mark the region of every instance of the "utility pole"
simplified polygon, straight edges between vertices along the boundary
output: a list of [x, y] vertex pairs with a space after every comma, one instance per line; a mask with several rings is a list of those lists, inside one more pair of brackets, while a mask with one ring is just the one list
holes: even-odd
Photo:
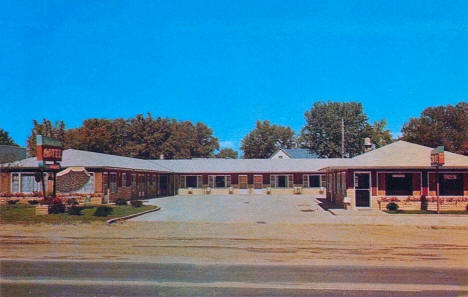
[[344, 158], [345, 151], [344, 146], [344, 138], [345, 140], [344, 133], [344, 120], [342, 117], [341, 124], [341, 139], [342, 137], [341, 152], [342, 158]]

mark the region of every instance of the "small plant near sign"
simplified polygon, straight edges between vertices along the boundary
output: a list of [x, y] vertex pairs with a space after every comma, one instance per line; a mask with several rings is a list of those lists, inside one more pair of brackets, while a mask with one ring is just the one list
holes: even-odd
[[82, 211], [84, 208], [85, 207], [81, 207], [79, 206], [74, 205], [69, 208], [68, 209], [68, 214], [71, 215], [75, 215], [79, 216], [82, 215]]
[[386, 207], [388, 209], [386, 210], [393, 211], [398, 211], [399, 207], [398, 204], [397, 204], [393, 202], [389, 203], [388, 203]]
[[99, 217], [106, 217], [112, 213], [113, 212], [113, 208], [108, 206], [98, 206], [94, 214], [92, 215]]
[[118, 198], [115, 200], [115, 204], [118, 205], [127, 205], [127, 200], [123, 198]]
[[16, 205], [16, 203], [20, 200], [8, 200], [8, 204], [12, 205]]
[[130, 201], [130, 204], [134, 207], [141, 207], [143, 204], [143, 202], [139, 200], [134, 200]]

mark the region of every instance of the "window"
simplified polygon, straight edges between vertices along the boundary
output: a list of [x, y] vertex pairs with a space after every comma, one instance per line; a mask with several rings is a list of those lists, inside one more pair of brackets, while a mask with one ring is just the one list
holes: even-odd
[[308, 177], [309, 183], [309, 187], [320, 187], [320, 176], [318, 175], [309, 175]]
[[117, 174], [115, 173], [111, 173], [110, 176], [110, 185], [109, 185], [111, 193], [116, 193], [117, 191], [117, 182], [116, 184], [117, 178]]
[[215, 187], [218, 188], [222, 188], [226, 187], [226, 177], [224, 176], [216, 176], [215, 179]]
[[448, 174], [439, 174], [439, 191], [441, 196], [451, 196], [449, 195], [458, 196], [463, 196], [463, 175], [459, 173], [458, 174], [452, 173]]
[[197, 176], [185, 176], [186, 187], [189, 188], [196, 188], [198, 187], [197, 180]]
[[41, 182], [42, 181], [36, 182], [34, 173], [13, 173], [11, 176], [11, 192], [15, 193], [19, 192], [28, 193], [37, 192], [41, 192], [42, 190], [42, 186]]
[[126, 173], [122, 173], [122, 176], [121, 187], [126, 187], [127, 185], [127, 177]]
[[11, 192], [14, 193], [20, 192], [19, 178], [19, 174], [12, 174], [11, 188]]
[[386, 184], [386, 195], [412, 195], [413, 193], [412, 174], [404, 173], [396, 173], [394, 174], [388, 173], [384, 175], [386, 176]]
[[271, 175], [270, 178], [270, 183], [271, 187], [276, 188], [287, 188], [293, 185], [293, 175]]

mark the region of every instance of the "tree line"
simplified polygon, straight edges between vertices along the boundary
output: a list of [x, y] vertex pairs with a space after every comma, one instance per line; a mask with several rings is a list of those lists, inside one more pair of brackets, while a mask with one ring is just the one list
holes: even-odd
[[34, 120], [32, 130], [27, 142], [27, 148], [30, 156], [36, 156], [36, 135], [40, 134], [62, 140], [65, 149], [69, 148], [146, 159], [159, 159], [161, 155], [168, 159], [176, 159], [196, 157], [214, 157], [213, 152], [219, 148], [219, 143], [217, 138], [213, 136], [213, 131], [203, 123], [193, 123], [189, 121], [179, 121], [167, 118], [154, 118], [150, 113], [146, 116], [140, 115], [127, 119], [120, 118], [114, 119], [104, 119], [94, 118], [84, 120], [80, 127], [72, 129], [66, 129], [63, 120], [53, 123], [47, 118], [40, 122]]
[[[62, 140], [65, 148], [70, 148], [147, 159], [159, 159], [161, 154], [168, 159], [217, 157], [222, 158], [238, 158], [237, 151], [227, 148], [219, 150], [219, 141], [213, 134], [213, 130], [205, 124], [159, 117], [155, 119], [149, 112], [146, 116], [140, 115], [127, 119], [122, 118], [110, 119], [95, 118], [84, 120], [80, 128], [66, 129], [64, 121], [52, 122], [46, 118], [41, 122], [34, 120], [32, 130], [27, 142], [27, 146], [30, 156], [36, 156], [36, 135], [40, 134]], [[392, 134], [386, 127], [386, 119], [371, 123], [363, 110], [362, 104], [357, 102], [329, 102], [316, 102], [305, 114], [305, 125], [297, 135], [291, 127], [272, 124], [268, 121], [257, 121], [255, 127], [242, 139], [241, 148], [243, 152], [243, 158], [269, 158], [277, 149], [299, 147], [308, 149], [319, 157], [324, 158], [341, 157], [341, 130], [342, 120], [344, 125], [345, 157], [353, 157], [363, 152], [364, 138], [369, 137], [376, 149], [394, 141]], [[403, 126], [400, 139], [431, 147], [443, 145], [447, 151], [468, 155], [468, 103], [460, 102], [454, 106], [450, 105], [426, 108], [418, 118], [411, 118]], [[0, 128], [0, 144], [16, 145], [7, 132]]]
[[[342, 120], [344, 125], [344, 145], [345, 157], [351, 157], [364, 153], [364, 138], [370, 138], [374, 148], [378, 148], [393, 142], [394, 138], [391, 133], [386, 127], [386, 120], [375, 121], [371, 124], [368, 117], [363, 110], [362, 104], [357, 102], [316, 102], [305, 114], [305, 125], [297, 136], [290, 127], [273, 125], [268, 121], [257, 121], [256, 126], [250, 133], [243, 138], [241, 147], [244, 152], [244, 158], [267, 158], [281, 148], [291, 148], [295, 147], [308, 148], [313, 153], [322, 158], [332, 158], [341, 157], [342, 133]], [[403, 126], [399, 139], [431, 147], [443, 145], [447, 151], [468, 155], [468, 103], [460, 102], [454, 106], [450, 105], [426, 108], [418, 118], [411, 118]]]

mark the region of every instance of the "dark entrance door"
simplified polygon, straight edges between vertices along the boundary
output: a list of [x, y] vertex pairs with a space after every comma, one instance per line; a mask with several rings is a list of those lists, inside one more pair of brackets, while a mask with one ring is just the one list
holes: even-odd
[[160, 189], [160, 196], [166, 196], [168, 195], [169, 183], [169, 179], [167, 175], [160, 175], [160, 185], [159, 183]]
[[354, 177], [355, 179], [354, 184], [355, 182], [355, 191], [356, 207], [370, 207], [370, 173], [355, 173]]

